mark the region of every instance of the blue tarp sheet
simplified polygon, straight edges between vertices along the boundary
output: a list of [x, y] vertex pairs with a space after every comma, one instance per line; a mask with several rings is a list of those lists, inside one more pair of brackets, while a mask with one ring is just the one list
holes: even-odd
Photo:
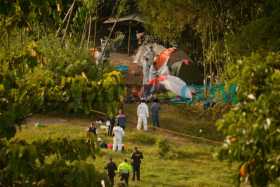
[[128, 71], [128, 66], [124, 65], [118, 65], [113, 68], [119, 71], [126, 72]]
[[170, 98], [170, 101], [175, 104], [180, 103], [185, 103], [190, 104], [201, 101], [199, 102], [219, 103], [224, 103], [237, 104], [238, 100], [236, 90], [236, 85], [232, 85], [227, 88], [226, 89], [224, 84], [219, 84], [215, 85], [211, 85], [213, 86], [207, 85], [208, 98], [207, 96], [207, 99], [204, 95], [205, 86], [203, 85], [191, 85], [189, 86], [195, 90], [195, 94], [193, 96], [192, 100], [188, 99], [180, 98], [176, 97]]

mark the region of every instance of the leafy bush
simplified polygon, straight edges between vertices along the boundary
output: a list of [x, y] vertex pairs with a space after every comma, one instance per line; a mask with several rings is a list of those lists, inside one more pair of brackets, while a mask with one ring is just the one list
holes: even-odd
[[1, 157], [0, 160], [0, 186], [26, 185], [27, 186], [33, 184], [47, 186], [100, 186], [100, 182], [101, 178], [106, 180], [107, 179], [105, 175], [97, 172], [92, 164], [88, 163], [85, 161], [89, 156], [93, 156], [94, 150], [86, 144], [84, 140], [72, 140], [62, 139], [54, 140], [50, 139], [45, 141], [35, 142], [29, 144], [24, 141], [15, 140], [9, 143], [8, 141], [2, 140], [0, 142], [1, 147], [0, 152]]
[[195, 156], [194, 155], [187, 151], [185, 147], [179, 147], [174, 144], [167, 139], [162, 139], [158, 141], [158, 153], [161, 158], [170, 159], [185, 159], [191, 157]]
[[[120, 72], [112, 71], [109, 65], [105, 65], [101, 67], [96, 66], [90, 58], [88, 52], [84, 49], [77, 49], [74, 43], [68, 42], [66, 47], [62, 47], [59, 39], [52, 35], [49, 35], [38, 41], [33, 41], [28, 38], [23, 43], [24, 47], [11, 47], [11, 51], [0, 50], [0, 88], [0, 121], [2, 125], [0, 129], [0, 137], [12, 137], [15, 132], [15, 124], [19, 125], [24, 118], [32, 113], [50, 111], [85, 114], [87, 115], [92, 114], [93, 110], [98, 110], [111, 114], [115, 114], [119, 104], [123, 97], [124, 89]], [[17, 42], [15, 37], [15, 46], [17, 46]]]
[[224, 145], [220, 153], [220, 158], [226, 158], [232, 161], [237, 161], [241, 162], [240, 173], [240, 177], [248, 176], [252, 186], [257, 187], [267, 186], [270, 182], [275, 182], [280, 175], [280, 132], [279, 128], [280, 120], [280, 111], [279, 107], [280, 103], [280, 53], [270, 53], [266, 55], [262, 55], [257, 53], [238, 61], [236, 64], [230, 64], [227, 72], [230, 78], [229, 83], [236, 83], [238, 86], [238, 96], [240, 103], [223, 116], [223, 119], [218, 121], [217, 126], [221, 130], [227, 135]]
[[129, 139], [129, 141], [130, 141], [137, 144], [150, 145], [154, 145], [156, 142], [156, 137], [153, 136], [153, 135], [145, 133], [137, 133], [139, 132], [132, 134]]
[[158, 152], [161, 158], [162, 157], [168, 157], [169, 152], [171, 151], [171, 143], [166, 139], [161, 139], [160, 141], [159, 139], [158, 146], [158, 150], [159, 148]]
[[73, 140], [69, 140], [65, 138], [61, 139], [54, 139], [56, 140], [50, 139], [42, 141], [37, 141], [32, 143], [41, 154], [40, 157], [42, 160], [47, 155], [57, 154], [60, 158], [73, 161], [74, 160], [84, 160], [90, 156], [94, 158], [95, 153], [94, 151], [94, 147], [91, 145], [86, 143], [84, 139]]

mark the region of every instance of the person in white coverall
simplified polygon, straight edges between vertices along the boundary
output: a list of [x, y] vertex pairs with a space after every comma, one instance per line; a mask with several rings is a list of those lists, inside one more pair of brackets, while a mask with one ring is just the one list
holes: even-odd
[[148, 107], [144, 100], [141, 100], [141, 103], [138, 105], [137, 110], [138, 121], [137, 125], [137, 129], [140, 130], [141, 130], [142, 125], [143, 123], [143, 127], [144, 131], [147, 131], [148, 130], [147, 123], [147, 119], [149, 116], [149, 112]]
[[116, 125], [113, 129], [114, 138], [113, 136], [113, 150], [116, 151], [122, 151], [122, 140], [124, 135], [124, 131], [123, 128], [121, 128], [117, 123], [117, 127]]

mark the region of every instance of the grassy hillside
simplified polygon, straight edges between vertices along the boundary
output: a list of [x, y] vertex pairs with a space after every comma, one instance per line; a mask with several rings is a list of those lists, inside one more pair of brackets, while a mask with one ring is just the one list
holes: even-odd
[[[88, 159], [88, 162], [93, 163], [97, 169], [102, 171], [106, 162], [111, 155], [118, 164], [125, 158], [129, 158], [134, 146], [138, 146], [144, 154], [144, 159], [142, 167], [142, 182], [134, 182], [130, 181], [130, 186], [135, 187], [158, 187], [162, 186], [167, 187], [213, 187], [228, 187], [233, 186], [232, 176], [235, 166], [230, 166], [226, 163], [214, 159], [212, 155], [217, 147], [204, 143], [195, 143], [187, 139], [180, 137], [175, 137], [167, 133], [156, 131], [151, 131], [146, 133], [138, 132], [134, 128], [129, 128], [126, 132], [125, 143], [126, 149], [124, 153], [116, 153], [110, 150], [104, 149], [99, 150], [96, 160]], [[20, 132], [17, 133], [16, 138], [31, 141], [35, 141], [39, 139], [56, 138], [61, 138], [65, 137], [72, 138], [85, 138], [85, 130], [90, 120], [82, 119], [76, 119], [53, 117], [37, 116], [27, 122]], [[158, 145], [159, 141], [164, 141], [164, 143], [170, 145], [170, 149], [164, 150], [160, 149]], [[107, 143], [111, 143], [113, 138], [107, 137], [100, 131], [100, 136], [105, 139]], [[45, 125], [45, 127], [35, 127], [34, 123], [38, 121]], [[163, 156], [160, 155], [160, 151], [165, 151]], [[135, 124], [129, 124], [130, 127]]]
[[[215, 114], [212, 110], [205, 111], [197, 107], [190, 107], [187, 105], [179, 105], [165, 104], [161, 104], [160, 119], [160, 124], [162, 128], [171, 130], [185, 134], [196, 136], [203, 137], [215, 140], [222, 140], [222, 134], [216, 130], [215, 123]], [[129, 123], [132, 127], [136, 127], [137, 120], [136, 113], [137, 104], [128, 104], [124, 106], [124, 110], [127, 115]], [[149, 120], [149, 124], [151, 125], [151, 120]]]

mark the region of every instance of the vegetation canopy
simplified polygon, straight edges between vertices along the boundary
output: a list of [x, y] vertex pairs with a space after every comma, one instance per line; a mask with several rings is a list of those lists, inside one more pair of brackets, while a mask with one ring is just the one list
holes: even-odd
[[[224, 133], [225, 141], [219, 152], [218, 157], [240, 165], [235, 178], [239, 186], [247, 179], [252, 187], [262, 187], [272, 185], [279, 185], [280, 171], [280, 123], [279, 119], [280, 113], [279, 105], [280, 97], [280, 31], [280, 0], [274, 0], [169, 0], [105, 0], [0, 0], [0, 152], [0, 186], [28, 186], [32, 185], [61, 186], [95, 186], [102, 172], [97, 172], [94, 166], [86, 161], [88, 156], [94, 156], [95, 151], [81, 140], [55, 139], [30, 143], [13, 139], [22, 122], [28, 117], [36, 113], [60, 112], [66, 114], [93, 115], [98, 110], [112, 117], [124, 101], [125, 91], [123, 76], [119, 71], [115, 71], [109, 61], [105, 60], [101, 63], [96, 63], [89, 52], [89, 48], [96, 48], [101, 37], [112, 37], [115, 23], [111, 31], [101, 23], [110, 16], [118, 18], [132, 13], [141, 15], [145, 22], [145, 33], [150, 35], [166, 47], [176, 46], [186, 52], [193, 62], [200, 64], [203, 68], [205, 92], [203, 99], [208, 102], [207, 87], [220, 82], [227, 86], [236, 85], [239, 104], [220, 107], [216, 127]], [[180, 158], [188, 155], [182, 151], [173, 149], [167, 140], [163, 139], [158, 144], [158, 154], [163, 158], [176, 155]], [[154, 136], [139, 134], [129, 140], [147, 146], [157, 144]]]

